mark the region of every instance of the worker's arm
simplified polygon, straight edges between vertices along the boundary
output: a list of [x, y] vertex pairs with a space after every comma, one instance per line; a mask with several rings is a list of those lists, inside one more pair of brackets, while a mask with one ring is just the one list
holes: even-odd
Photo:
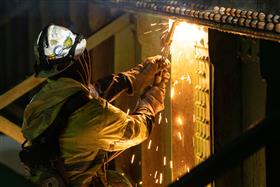
[[127, 71], [122, 72], [118, 74], [113, 74], [101, 79], [97, 80], [94, 84], [96, 89], [100, 96], [110, 102], [111, 102], [117, 98], [120, 94], [126, 91], [127, 93], [132, 94], [138, 91], [142, 92], [145, 87], [149, 85], [152, 81], [158, 69], [160, 60], [161, 60], [161, 56], [153, 56], [155, 57], [150, 57], [146, 59], [143, 63], [139, 64], [133, 68]]
[[137, 104], [137, 108], [133, 115], [129, 115], [125, 113], [117, 108], [111, 105], [107, 106], [108, 111], [103, 118], [107, 120], [103, 125], [101, 129], [98, 134], [99, 137], [97, 138], [99, 146], [103, 149], [109, 151], [114, 151], [126, 149], [130, 147], [138, 144], [144, 141], [149, 135], [151, 131], [153, 124], [153, 119], [157, 113], [164, 109], [164, 98], [166, 87], [167, 82], [169, 78], [169, 73], [166, 71], [164, 71], [160, 78], [159, 82], [153, 84], [147, 92], [143, 96]]

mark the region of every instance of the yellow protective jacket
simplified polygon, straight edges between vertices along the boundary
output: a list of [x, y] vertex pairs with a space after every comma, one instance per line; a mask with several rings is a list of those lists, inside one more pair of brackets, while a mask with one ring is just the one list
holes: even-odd
[[[87, 103], [73, 113], [69, 118], [67, 126], [59, 139], [61, 155], [64, 160], [67, 178], [69, 178], [71, 186], [89, 186], [93, 177], [96, 175], [104, 160], [98, 157], [100, 151], [114, 151], [123, 150], [140, 143], [148, 137], [149, 133], [146, 114], [139, 112], [134, 115], [129, 115], [114, 106], [101, 97], [97, 97], [92, 99]], [[80, 90], [87, 90], [81, 83], [69, 78], [61, 78], [55, 81], [50, 81], [36, 94], [26, 108], [24, 114], [23, 131], [24, 137], [30, 142], [41, 134], [45, 129], [51, 125], [63, 105], [67, 98]], [[36, 180], [39, 176], [35, 176], [32, 180]]]

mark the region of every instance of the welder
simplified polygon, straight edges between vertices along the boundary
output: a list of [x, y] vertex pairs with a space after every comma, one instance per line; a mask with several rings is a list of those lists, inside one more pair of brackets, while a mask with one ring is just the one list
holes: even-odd
[[[153, 127], [155, 116], [164, 109], [164, 98], [169, 75], [168, 71], [169, 63], [160, 56], [150, 57], [130, 70], [106, 76], [100, 80], [92, 81], [92, 73], [90, 56], [86, 49], [86, 40], [79, 34], [73, 32], [63, 26], [55, 25], [48, 25], [40, 32], [34, 47], [35, 55], [37, 59], [34, 67], [36, 76], [47, 78], [47, 82], [32, 99], [25, 109], [22, 131], [26, 140], [22, 146], [20, 157], [29, 170], [30, 180], [41, 186], [71, 186], [75, 187], [102, 186], [132, 186], [127, 178], [115, 171], [105, 169], [106, 165], [113, 154], [108, 153], [124, 150], [141, 143], [149, 136]], [[141, 93], [134, 111], [130, 115], [114, 106], [112, 102], [123, 92], [130, 94]]]

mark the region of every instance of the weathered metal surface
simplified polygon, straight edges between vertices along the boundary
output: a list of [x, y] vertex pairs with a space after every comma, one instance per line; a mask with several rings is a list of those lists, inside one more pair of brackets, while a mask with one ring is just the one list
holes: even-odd
[[[156, 0], [119, 0], [103, 1], [95, 0], [94, 2], [108, 6], [115, 7], [131, 12], [142, 13], [148, 13], [156, 15], [165, 16], [172, 18], [184, 19], [184, 20], [198, 24], [207, 26], [211, 28], [253, 37], [277, 41], [280, 41], [280, 16], [276, 14], [277, 10], [266, 8], [272, 6], [266, 2], [260, 3], [258, 2], [246, 4], [242, 3], [226, 3], [214, 1], [199, 3], [199, 2], [164, 0], [160, 1]], [[278, 2], [274, 3], [278, 6]]]

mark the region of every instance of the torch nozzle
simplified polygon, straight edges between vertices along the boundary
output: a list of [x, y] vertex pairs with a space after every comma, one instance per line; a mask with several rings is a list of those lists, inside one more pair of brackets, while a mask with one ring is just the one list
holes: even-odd
[[178, 21], [174, 21], [171, 26], [171, 28], [166, 37], [165, 44], [165, 46], [170, 46], [172, 42], [172, 40], [174, 33], [176, 27], [178, 23]]
[[172, 40], [174, 33], [176, 27], [179, 22], [176, 19], [174, 22], [173, 21], [170, 29], [167, 34], [167, 36], [166, 36], [163, 44], [162, 53], [162, 61], [164, 62], [167, 57], [168, 57], [170, 50], [170, 46], [172, 42]]

